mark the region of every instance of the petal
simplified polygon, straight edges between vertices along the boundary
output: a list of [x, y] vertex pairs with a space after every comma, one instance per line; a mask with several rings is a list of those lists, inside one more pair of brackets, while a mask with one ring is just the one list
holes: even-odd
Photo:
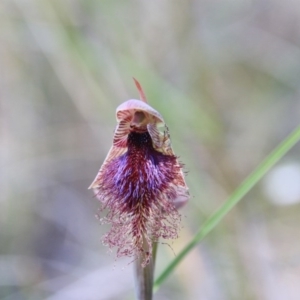
[[130, 99], [118, 106], [116, 112], [117, 117], [117, 121], [120, 121], [124, 119], [124, 116], [126, 116], [129, 114], [133, 116], [134, 112], [137, 111], [142, 111], [148, 115], [149, 117], [149, 122], [160, 123], [164, 123], [163, 117], [161, 116], [159, 112], [158, 112], [149, 105], [146, 103], [140, 100], [134, 99]]
[[[175, 156], [174, 152], [172, 148], [171, 143], [168, 127], [165, 124], [165, 130], [162, 134], [158, 129], [157, 124], [151, 123], [147, 127], [149, 133], [152, 139], [153, 143], [153, 147], [157, 150], [162, 152], [163, 154], [168, 155]], [[185, 180], [181, 164], [180, 163], [177, 158], [175, 164], [178, 166], [180, 171], [177, 174], [177, 175], [172, 182], [176, 191], [177, 197], [173, 200], [176, 205], [176, 208], [181, 208], [188, 200], [190, 196], [188, 190]]]
[[105, 159], [105, 160], [97, 174], [94, 180], [88, 189], [95, 189], [97, 188], [99, 184], [98, 182], [101, 174], [103, 170], [108, 163], [115, 158], [120, 156], [126, 152], [127, 150], [127, 148], [121, 147], [112, 146]]
[[117, 157], [121, 156], [123, 154], [127, 151], [127, 138], [130, 131], [130, 123], [128, 122], [128, 118], [129, 116], [127, 115], [124, 120], [119, 123], [116, 129], [114, 134], [113, 145], [110, 150], [105, 159], [97, 175], [92, 183], [89, 187], [89, 189], [93, 188], [97, 188], [99, 179], [103, 169], [104, 169], [108, 162], [109, 162]]

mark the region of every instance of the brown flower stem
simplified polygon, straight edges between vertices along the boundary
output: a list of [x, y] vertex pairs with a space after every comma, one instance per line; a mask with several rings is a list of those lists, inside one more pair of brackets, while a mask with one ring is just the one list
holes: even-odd
[[[144, 268], [142, 265], [144, 261], [145, 257], [146, 254], [140, 254], [136, 257], [135, 264], [134, 272], [136, 273], [134, 274], [135, 280], [135, 287], [136, 299], [139, 300], [152, 300], [153, 280], [155, 262], [157, 246], [157, 243], [152, 243], [152, 255], [150, 259], [150, 261]], [[146, 253], [149, 251], [149, 247], [146, 241], [144, 241], [144, 252]]]

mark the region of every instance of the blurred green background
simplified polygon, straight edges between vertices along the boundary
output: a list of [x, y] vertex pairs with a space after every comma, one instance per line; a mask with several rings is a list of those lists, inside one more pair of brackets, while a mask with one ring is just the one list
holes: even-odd
[[[166, 246], [160, 245], [156, 270], [158, 275], [190, 239], [207, 217], [218, 208], [241, 182], [282, 139], [300, 122], [300, 2], [296, 0], [198, 0], [133, 0], [129, 1], [61, 0], [2, 0], [0, 4], [0, 141], [1, 168], [0, 190], [0, 299], [11, 300], [71, 300], [130, 299], [133, 295], [132, 267], [126, 259], [116, 260], [101, 243], [101, 237], [108, 229], [100, 225], [95, 217], [99, 204], [87, 188], [94, 178], [110, 147], [115, 126], [115, 108], [125, 100], [139, 97], [131, 76], [138, 79], [144, 88], [150, 104], [163, 115], [170, 130], [174, 150], [189, 171], [187, 181], [193, 198], [183, 210], [183, 227], [180, 238]], [[296, 300], [300, 299], [300, 245], [299, 238], [300, 216], [300, 148], [298, 144], [247, 196], [199, 246], [195, 248], [155, 295], [155, 299], [248, 300]]]

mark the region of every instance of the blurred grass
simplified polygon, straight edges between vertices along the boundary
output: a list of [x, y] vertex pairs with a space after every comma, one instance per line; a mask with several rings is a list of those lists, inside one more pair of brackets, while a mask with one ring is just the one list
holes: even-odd
[[[115, 109], [122, 101], [139, 96], [132, 81], [133, 76], [141, 82], [152, 106], [162, 113], [169, 127], [174, 148], [189, 172], [187, 179], [193, 198], [183, 211], [183, 230], [180, 238], [170, 245], [177, 254], [184, 248], [202, 223], [232, 194], [243, 178], [300, 122], [299, 86], [300, 64], [300, 11], [298, 1], [203, 1], [92, 1], [60, 1], [15, 0], [0, 2], [0, 155], [1, 159], [0, 244], [0, 299], [119, 299], [132, 294], [131, 267], [120, 268], [128, 262], [114, 260], [99, 241], [106, 228], [99, 226], [93, 216], [97, 211], [98, 204], [87, 189], [110, 147], [115, 121]], [[156, 294], [156, 299], [286, 299], [299, 299], [299, 286], [291, 284], [300, 280], [298, 229], [299, 225], [299, 204], [278, 206], [267, 194], [262, 180], [200, 245], [194, 248]], [[174, 258], [173, 252], [166, 247], [159, 247], [157, 273], [161, 273]], [[281, 163], [299, 164], [299, 146], [295, 146]], [[282, 185], [287, 185], [292, 178], [286, 178]]]

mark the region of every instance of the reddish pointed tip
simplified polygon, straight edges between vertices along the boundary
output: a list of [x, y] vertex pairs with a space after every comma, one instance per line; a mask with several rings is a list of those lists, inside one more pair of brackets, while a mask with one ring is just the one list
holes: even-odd
[[146, 98], [145, 94], [139, 82], [134, 78], [133, 79], [138, 90], [140, 95], [140, 99], [145, 102], [147, 103], [148, 102]]

